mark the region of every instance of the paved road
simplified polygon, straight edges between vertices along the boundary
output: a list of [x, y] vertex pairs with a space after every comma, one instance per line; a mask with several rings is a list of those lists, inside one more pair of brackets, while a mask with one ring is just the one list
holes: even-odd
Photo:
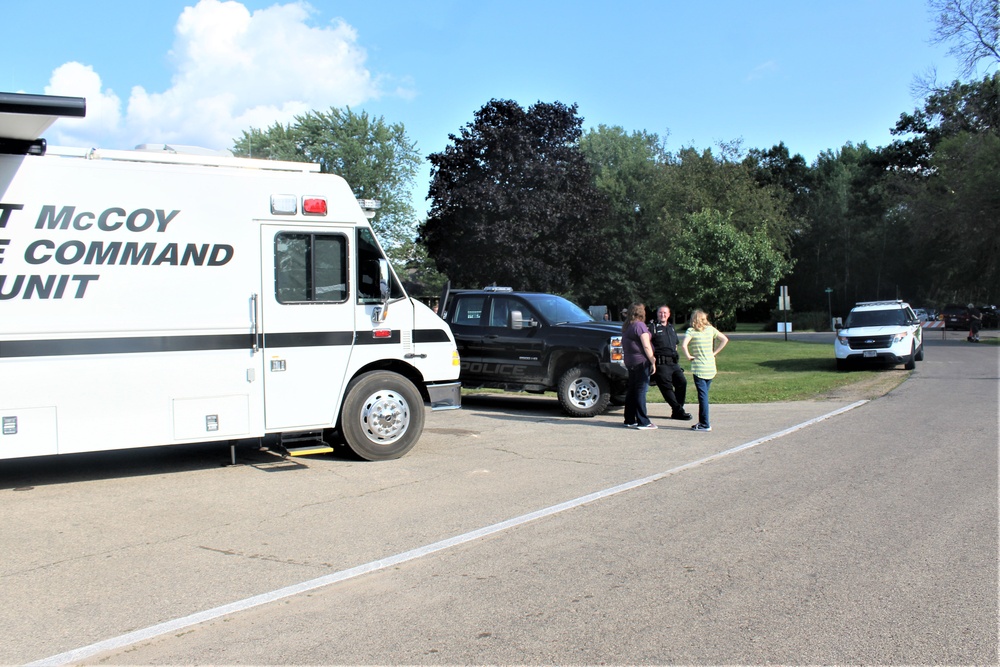
[[701, 435], [663, 418], [658, 432], [622, 430], [620, 411], [592, 420], [563, 419], [554, 400], [471, 399], [459, 413], [430, 415], [425, 439], [403, 460], [375, 464], [334, 457], [287, 463], [263, 453], [243, 452], [238, 467], [223, 467], [228, 451], [186, 447], [0, 463], [0, 586], [0, 664], [53, 658], [96, 664], [425, 664], [712, 663], [997, 664], [997, 457], [999, 348], [928, 339], [927, 358], [909, 380], [886, 396], [859, 406], [822, 401], [712, 408], [714, 432]]

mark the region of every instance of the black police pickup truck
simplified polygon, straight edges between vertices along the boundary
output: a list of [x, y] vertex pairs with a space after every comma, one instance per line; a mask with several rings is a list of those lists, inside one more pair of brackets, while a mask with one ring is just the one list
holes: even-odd
[[448, 290], [442, 296], [440, 314], [449, 324], [456, 340], [461, 359], [460, 381], [465, 388], [489, 387], [537, 393], [555, 390], [563, 410], [571, 416], [590, 417], [604, 412], [610, 403], [623, 404], [627, 379], [621, 351], [621, 324], [595, 321], [587, 312], [563, 297], [545, 293], [515, 292], [511, 288], [489, 287], [481, 290]]

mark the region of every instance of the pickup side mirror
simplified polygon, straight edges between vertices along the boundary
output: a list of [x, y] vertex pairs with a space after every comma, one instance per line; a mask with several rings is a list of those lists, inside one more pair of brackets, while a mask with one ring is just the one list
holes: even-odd
[[508, 320], [509, 328], [515, 330], [519, 330], [527, 327], [530, 328], [538, 327], [539, 323], [530, 317], [525, 318], [521, 311], [517, 310], [514, 310], [510, 312]]
[[509, 313], [509, 327], [514, 330], [519, 330], [523, 329], [524, 325], [523, 317], [521, 311], [517, 310], [514, 310]]

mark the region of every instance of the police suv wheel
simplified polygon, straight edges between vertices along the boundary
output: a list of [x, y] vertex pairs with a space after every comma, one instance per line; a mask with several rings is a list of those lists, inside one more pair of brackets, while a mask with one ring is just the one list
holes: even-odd
[[349, 447], [361, 458], [371, 461], [395, 459], [401, 457], [413, 447], [421, 435], [424, 423], [424, 404], [419, 391], [409, 380], [399, 374], [385, 371], [375, 371], [358, 376], [348, 387], [341, 417], [341, 431]]
[[579, 417], [591, 417], [602, 413], [607, 409], [610, 399], [610, 387], [607, 380], [596, 367], [585, 365], [578, 365], [565, 372], [559, 380], [558, 389], [558, 397], [562, 408], [569, 415]]

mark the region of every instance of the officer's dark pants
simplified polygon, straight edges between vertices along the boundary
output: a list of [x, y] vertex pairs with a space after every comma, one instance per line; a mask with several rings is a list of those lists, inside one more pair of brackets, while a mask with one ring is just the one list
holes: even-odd
[[673, 363], [658, 363], [652, 379], [658, 387], [666, 402], [671, 408], [673, 414], [683, 413], [686, 400], [687, 381], [682, 368], [678, 365]]

